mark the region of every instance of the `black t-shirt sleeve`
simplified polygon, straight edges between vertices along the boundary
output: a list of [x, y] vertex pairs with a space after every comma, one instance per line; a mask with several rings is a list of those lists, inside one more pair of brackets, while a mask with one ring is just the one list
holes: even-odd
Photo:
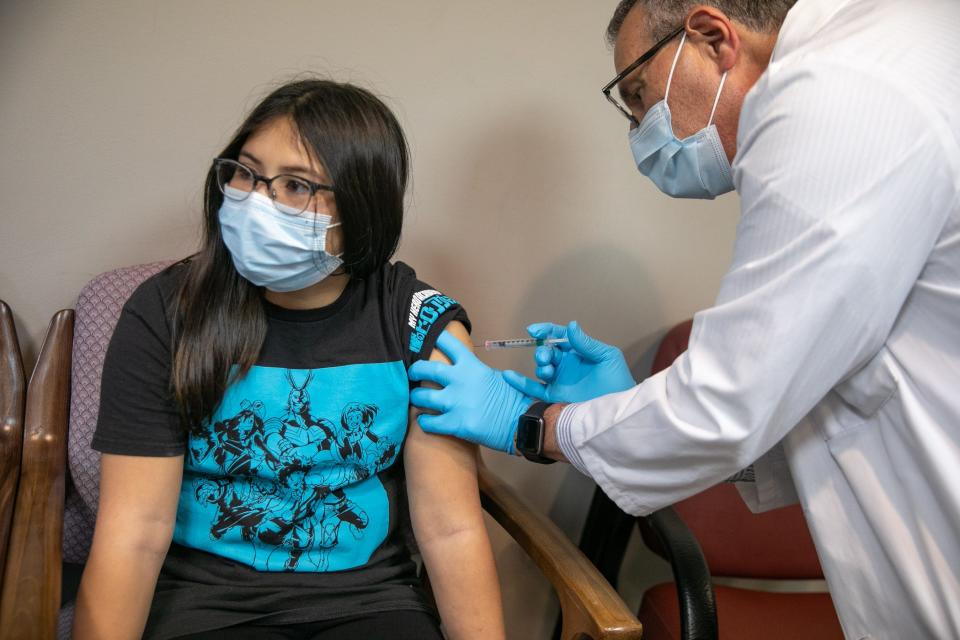
[[469, 333], [472, 328], [468, 315], [459, 302], [418, 279], [413, 269], [401, 261], [393, 266], [392, 283], [392, 292], [399, 321], [401, 341], [406, 367], [421, 359], [428, 359], [433, 351], [438, 336], [451, 321], [456, 320], [464, 324]]
[[162, 274], [144, 282], [125, 304], [107, 350], [102, 377], [99, 413], [92, 448], [104, 453], [145, 456], [173, 456], [184, 453], [186, 437], [181, 428], [170, 382], [172, 361], [170, 328], [164, 301], [165, 297], [157, 283]]

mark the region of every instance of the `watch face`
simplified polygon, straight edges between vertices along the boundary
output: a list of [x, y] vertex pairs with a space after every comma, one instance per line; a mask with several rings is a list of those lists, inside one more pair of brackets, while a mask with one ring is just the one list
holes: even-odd
[[529, 416], [522, 416], [518, 429], [517, 438], [517, 449], [522, 451], [539, 452], [540, 447], [541, 419]]

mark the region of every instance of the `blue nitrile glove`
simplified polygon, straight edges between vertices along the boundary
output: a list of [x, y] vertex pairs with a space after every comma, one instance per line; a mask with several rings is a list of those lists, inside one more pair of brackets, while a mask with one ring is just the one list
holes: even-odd
[[505, 383], [502, 372], [486, 365], [455, 337], [443, 330], [437, 341], [437, 347], [451, 359], [452, 365], [434, 361], [422, 360], [413, 364], [408, 371], [410, 381], [428, 381], [443, 386], [443, 389], [419, 388], [411, 390], [410, 399], [412, 404], [421, 408], [436, 411], [437, 415], [421, 414], [417, 421], [424, 431], [456, 437], [511, 454], [515, 451], [515, 434], [518, 418], [535, 401]]
[[546, 385], [513, 371], [505, 371], [503, 377], [512, 387], [529, 396], [549, 402], [577, 402], [589, 400], [604, 395], [629, 389], [637, 384], [631, 374], [621, 350], [588, 336], [574, 320], [567, 327], [550, 323], [536, 323], [528, 327], [529, 334], [535, 338], [568, 338], [568, 343], [538, 347], [535, 352], [536, 374]]

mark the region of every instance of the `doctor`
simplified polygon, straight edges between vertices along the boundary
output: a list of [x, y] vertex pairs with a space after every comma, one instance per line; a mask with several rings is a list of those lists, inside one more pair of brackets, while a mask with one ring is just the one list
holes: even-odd
[[712, 198], [736, 188], [742, 207], [732, 262], [713, 307], [696, 315], [688, 351], [667, 370], [636, 385], [619, 351], [584, 334], [578, 326], [532, 325], [532, 336], [568, 336], [569, 347], [537, 349], [537, 381], [487, 367], [452, 338], [438, 343], [454, 364], [423, 361], [411, 367], [410, 378], [443, 386], [413, 390], [413, 403], [438, 413], [419, 418], [424, 430], [457, 436], [540, 462], [566, 460], [594, 479], [622, 509], [640, 516], [690, 496], [753, 464], [755, 482], [737, 483], [745, 500], [757, 512], [801, 501], [847, 638], [960, 638], [960, 35], [960, 4], [955, 0], [774, 0], [762, 3], [739, 0], [622, 0], [608, 29], [618, 75], [604, 91], [630, 123], [629, 143], [639, 170], [671, 197]]

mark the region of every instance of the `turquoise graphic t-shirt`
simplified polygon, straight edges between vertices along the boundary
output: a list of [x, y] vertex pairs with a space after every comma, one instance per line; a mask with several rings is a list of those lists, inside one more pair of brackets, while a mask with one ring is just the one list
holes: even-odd
[[255, 366], [243, 379], [230, 386], [209, 427], [190, 435], [174, 539], [178, 544], [219, 554], [262, 571], [336, 571], [363, 566], [388, 535], [391, 504], [379, 473], [395, 463], [407, 430], [408, 385], [403, 362], [394, 361], [305, 369]]
[[262, 300], [269, 326], [260, 358], [245, 376], [232, 380], [210, 420], [183, 433], [169, 385], [171, 367], [170, 314], [185, 267], [183, 262], [146, 281], [127, 302], [108, 350], [102, 382], [100, 417], [92, 446], [101, 452], [125, 455], [184, 455], [184, 471], [172, 547], [160, 575], [146, 637], [168, 637], [164, 612], [175, 611], [177, 631], [214, 628], [260, 617], [306, 621], [398, 608], [425, 608], [406, 540], [409, 536], [402, 455], [409, 413], [409, 385], [406, 370], [416, 359], [430, 356], [439, 332], [453, 319], [470, 324], [458, 302], [418, 280], [413, 270], [403, 263], [389, 264], [365, 279], [352, 279], [337, 302], [315, 310], [288, 310]]

